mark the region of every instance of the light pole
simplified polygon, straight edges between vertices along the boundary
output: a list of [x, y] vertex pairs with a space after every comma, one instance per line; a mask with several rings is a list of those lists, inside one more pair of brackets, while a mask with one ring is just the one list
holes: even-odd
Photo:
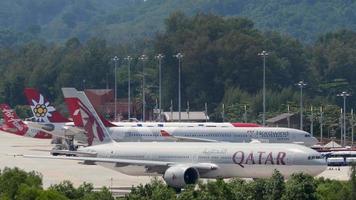
[[190, 114], [189, 116], [190, 108], [189, 101], [187, 101], [187, 112], [188, 120], [190, 120]]
[[262, 122], [263, 120], [263, 126], [265, 126], [266, 118], [265, 120], [266, 106], [266, 86], [265, 84], [266, 80], [265, 76], [266, 66], [265, 67], [266, 60], [266, 56], [268, 56], [269, 55], [267, 51], [263, 50], [260, 54], [259, 52], [258, 55], [263, 57], [263, 114], [262, 118], [263, 116]]
[[84, 78], [82, 82], [83, 82], [83, 92], [86, 88], [86, 80]]
[[222, 121], [225, 122], [225, 104], [222, 104]]
[[205, 103], [205, 111], [206, 123], [208, 120], [208, 106], [206, 101]]
[[337, 96], [342, 97], [343, 97], [343, 137], [342, 135], [343, 139], [343, 146], [347, 145], [346, 144], [346, 99], [348, 96], [352, 96], [350, 94], [345, 91], [341, 92], [343, 93], [337, 94]]
[[312, 137], [313, 135], [313, 131], [314, 121], [313, 117], [314, 119], [313, 112], [313, 106], [311, 106], [311, 112], [310, 119], [311, 123], [310, 126], [310, 131]]
[[353, 109], [351, 109], [351, 124], [350, 122], [351, 126], [351, 147], [353, 147], [354, 139], [354, 122]]
[[300, 89], [300, 130], [303, 130], [303, 89], [307, 84], [303, 82], [305, 81], [300, 81], [296, 84]]
[[244, 105], [244, 115], [243, 113], [244, 122], [247, 123], [247, 105]]
[[179, 78], [178, 83], [178, 104], [179, 118], [179, 122], [181, 122], [181, 64], [183, 56], [183, 54], [181, 53], [177, 53], [177, 54], [173, 56], [177, 58], [179, 63], [178, 68], [179, 68], [178, 71], [178, 80]]
[[142, 61], [142, 77], [143, 75], [142, 84], [142, 121], [145, 122], [145, 108], [146, 104], [145, 97], [145, 70], [144, 72], [145, 67], [145, 63], [148, 58], [145, 54], [141, 55], [138, 59]]
[[162, 105], [162, 94], [161, 89], [162, 77], [161, 68], [162, 60], [164, 56], [163, 54], [159, 54], [154, 57], [158, 60], [159, 74], [159, 120], [161, 123], [162, 119], [161, 113]]
[[116, 55], [113, 59], [113, 60], [115, 64], [114, 74], [115, 80], [114, 91], [115, 89], [114, 94], [115, 97], [114, 98], [115, 103], [114, 101], [114, 121], [117, 121], [117, 64], [119, 60], [119, 59]]
[[320, 108], [320, 140], [323, 145], [323, 110], [321, 106]]
[[287, 108], [287, 112], [288, 114], [287, 117], [288, 115], [287, 120], [287, 125], [289, 129], [290, 127], [290, 106], [288, 103]]
[[340, 116], [339, 120], [340, 128], [340, 143], [343, 147], [343, 110], [341, 107], [340, 112]]
[[130, 120], [131, 116], [131, 87], [130, 89], [131, 85], [130, 87], [131, 83], [130, 84], [131, 80], [131, 71], [130, 73], [131, 62], [133, 58], [130, 56], [126, 56], [128, 57], [123, 58], [128, 61], [128, 120]]

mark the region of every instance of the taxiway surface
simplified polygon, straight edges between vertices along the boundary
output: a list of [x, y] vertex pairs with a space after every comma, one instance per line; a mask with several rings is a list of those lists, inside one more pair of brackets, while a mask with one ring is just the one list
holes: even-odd
[[[48, 155], [53, 146], [50, 144], [50, 140], [36, 139], [23, 137], [3, 132], [0, 131], [0, 169], [7, 167], [18, 167], [26, 171], [35, 171], [40, 172], [43, 176], [43, 184], [46, 188], [52, 184], [57, 184], [64, 180], [70, 180], [76, 187], [84, 182], [93, 183], [94, 187], [100, 187], [104, 186], [109, 187], [130, 187], [133, 185], [144, 184], [149, 182], [152, 177], [142, 176], [130, 176], [96, 165], [84, 165], [78, 164], [78, 161], [44, 159], [26, 158], [14, 155], [24, 155], [22, 154], [33, 155]], [[318, 176], [327, 178], [341, 180], [348, 180], [350, 173], [350, 167], [330, 167]]]

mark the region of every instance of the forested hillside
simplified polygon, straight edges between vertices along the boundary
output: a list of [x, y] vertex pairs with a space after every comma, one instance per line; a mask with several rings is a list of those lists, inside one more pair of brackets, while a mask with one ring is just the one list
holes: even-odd
[[[311, 45], [305, 45], [294, 38], [275, 32], [264, 32], [256, 28], [251, 20], [243, 18], [226, 18], [210, 14], [200, 14], [190, 17], [179, 12], [166, 19], [164, 31], [149, 40], [139, 40], [135, 42], [112, 46], [110, 42], [100, 38], [92, 38], [83, 43], [77, 38], [68, 39], [64, 44], [35, 41], [17, 47], [0, 49], [0, 100], [14, 105], [25, 104], [22, 88], [30, 86], [38, 88], [52, 99], [62, 103], [60, 87], [75, 87], [79, 89], [85, 88], [114, 88], [114, 78], [112, 57], [116, 55], [120, 57], [118, 92], [121, 97], [127, 97], [127, 61], [123, 59], [127, 54], [134, 58], [131, 64], [133, 96], [139, 101], [141, 100], [142, 67], [145, 66], [147, 98], [147, 107], [153, 109], [158, 95], [158, 66], [154, 56], [158, 53], [163, 53], [163, 108], [168, 111], [172, 99], [175, 111], [177, 107], [178, 60], [172, 56], [178, 52], [184, 53], [182, 68], [182, 95], [183, 109], [187, 108], [185, 102], [190, 101], [190, 110], [203, 110], [206, 101], [210, 115], [213, 120], [222, 120], [220, 112], [223, 103], [226, 107], [226, 120], [237, 121], [243, 120], [243, 108], [248, 105], [248, 121], [260, 121], [262, 109], [262, 58], [257, 55], [264, 49], [270, 53], [266, 60], [267, 98], [267, 117], [286, 111], [288, 103], [293, 111], [298, 111], [299, 90], [294, 84], [303, 79], [308, 84], [304, 91], [305, 104], [307, 108], [323, 106], [325, 110], [325, 119], [330, 126], [337, 126], [339, 111], [338, 105], [342, 105], [342, 99], [335, 95], [345, 90], [353, 94], [356, 90], [356, 36], [356, 32], [345, 30], [324, 34]], [[352, 95], [347, 102], [349, 110], [355, 105], [356, 95]], [[138, 58], [143, 53], [148, 55], [149, 59], [144, 65]]]
[[60, 0], [1, 0], [0, 5], [0, 46], [10, 46], [20, 44], [35, 39], [44, 39], [48, 41], [64, 41], [71, 37], [77, 37], [82, 41], [95, 37], [103, 38], [113, 44], [135, 40], [139, 38], [152, 37], [156, 32], [164, 30], [164, 19], [168, 17], [170, 13], [179, 10], [190, 16], [200, 12], [208, 12], [224, 16], [243, 16], [253, 20], [259, 30], [270, 30], [293, 36], [304, 42], [313, 42], [318, 36], [328, 32], [346, 28], [350, 30], [356, 30], [356, 0], [331, 0], [327, 1], [317, 0], [271, 0], [267, 1], [259, 0], [203, 0], [107, 0], [103, 1], [97, 0]]

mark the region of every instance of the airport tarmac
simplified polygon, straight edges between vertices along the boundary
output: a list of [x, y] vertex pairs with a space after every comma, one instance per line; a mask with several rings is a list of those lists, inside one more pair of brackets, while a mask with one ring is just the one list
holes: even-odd
[[[44, 187], [59, 183], [64, 180], [69, 180], [76, 186], [77, 186], [84, 182], [94, 183], [94, 187], [108, 186], [106, 187], [129, 187], [133, 185], [144, 184], [150, 181], [152, 177], [142, 176], [130, 176], [96, 165], [84, 165], [78, 164], [78, 161], [58, 160], [26, 158], [19, 156], [13, 156], [22, 154], [33, 155], [49, 155], [49, 151], [52, 147], [49, 140], [37, 139], [22, 137], [0, 131], [0, 169], [7, 167], [18, 167], [26, 171], [35, 171], [40, 172], [43, 176], [43, 183]], [[338, 180], [348, 180], [350, 173], [350, 167], [328, 167], [328, 169], [318, 176]]]
[[84, 182], [94, 183], [94, 187], [99, 187], [103, 186], [110, 187], [130, 187], [133, 185], [144, 184], [150, 181], [152, 177], [140, 176], [130, 176], [96, 165], [84, 165], [78, 164], [78, 161], [41, 159], [25, 158], [18, 156], [13, 156], [21, 154], [34, 155], [49, 155], [49, 151], [54, 146], [50, 144], [51, 140], [45, 139], [36, 139], [18, 136], [0, 131], [0, 169], [7, 167], [18, 167], [26, 171], [35, 171], [40, 172], [43, 176], [43, 183], [44, 187], [59, 183], [64, 180], [69, 180], [76, 186], [78, 186]]

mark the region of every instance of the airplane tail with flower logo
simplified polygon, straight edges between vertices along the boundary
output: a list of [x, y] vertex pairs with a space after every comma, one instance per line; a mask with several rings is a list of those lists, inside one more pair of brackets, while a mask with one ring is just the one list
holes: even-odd
[[31, 110], [37, 122], [44, 122], [61, 123], [72, 122], [60, 114], [50, 102], [41, 94], [36, 89], [32, 88], [26, 88], [24, 92], [27, 98], [28, 102], [31, 107]]
[[79, 92], [73, 88], [62, 88], [63, 94], [67, 102], [71, 102], [72, 105], [75, 105], [71, 108], [68, 109], [71, 110], [75, 113], [76, 118], [74, 120], [75, 124], [82, 126], [86, 132], [89, 146], [96, 144], [109, 143], [113, 141], [110, 135], [103, 122], [92, 105], [87, 97], [84, 92]]

